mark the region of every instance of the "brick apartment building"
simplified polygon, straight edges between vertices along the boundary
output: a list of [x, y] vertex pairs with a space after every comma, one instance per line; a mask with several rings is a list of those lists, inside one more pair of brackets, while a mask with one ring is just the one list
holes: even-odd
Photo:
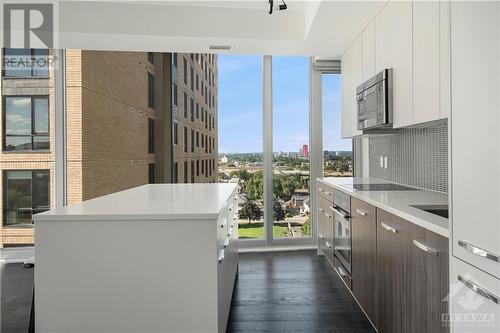
[[[66, 133], [65, 180], [66, 202], [70, 204], [152, 182], [217, 182], [217, 58], [213, 55], [66, 50], [64, 70]], [[2, 77], [0, 84], [2, 97], [0, 101], [2, 125], [0, 129], [1, 144], [0, 161], [0, 213], [2, 224], [0, 231], [0, 247], [34, 243], [31, 214], [55, 207], [55, 121], [56, 77], [54, 66], [14, 66], [16, 59], [53, 59], [51, 52], [40, 50], [5, 50], [2, 54]]]

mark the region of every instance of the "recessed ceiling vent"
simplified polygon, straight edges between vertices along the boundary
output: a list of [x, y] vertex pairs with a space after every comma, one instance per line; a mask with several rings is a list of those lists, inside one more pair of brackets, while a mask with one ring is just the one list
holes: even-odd
[[234, 48], [234, 46], [230, 45], [209, 45], [209, 50], [212, 51], [232, 51]]

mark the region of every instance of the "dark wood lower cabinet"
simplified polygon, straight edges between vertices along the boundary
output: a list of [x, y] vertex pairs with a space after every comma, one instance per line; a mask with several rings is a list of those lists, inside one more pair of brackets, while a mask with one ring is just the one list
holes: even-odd
[[353, 293], [369, 318], [374, 324], [376, 320], [375, 304], [376, 294], [376, 266], [377, 260], [376, 215], [376, 211], [375, 207], [368, 204], [355, 198], [351, 198], [351, 224], [352, 246], [352, 289]]
[[409, 281], [409, 306], [408, 327], [407, 332], [412, 333], [419, 333], [423, 332], [434, 333], [448, 332], [450, 330], [443, 325], [442, 316], [448, 313], [448, 302], [444, 300], [448, 294], [449, 288], [449, 260], [448, 239], [411, 223], [410, 228], [410, 248], [408, 261], [409, 263], [409, 273], [408, 277]]
[[408, 255], [409, 226], [407, 222], [397, 217], [382, 210], [377, 209], [377, 292], [376, 315], [376, 325], [379, 333], [406, 333], [406, 322], [409, 315], [408, 308], [408, 290], [407, 286], [408, 276], [408, 264], [406, 260]]
[[449, 290], [449, 266], [448, 239], [377, 208], [377, 319], [376, 323], [379, 333], [440, 333], [449, 332], [449, 328], [442, 325], [441, 317], [448, 312], [448, 305], [445, 299]]

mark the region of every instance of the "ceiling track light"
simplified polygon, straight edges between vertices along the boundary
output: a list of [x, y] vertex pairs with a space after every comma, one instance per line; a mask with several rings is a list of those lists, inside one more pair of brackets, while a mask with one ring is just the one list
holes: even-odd
[[287, 9], [287, 5], [284, 0], [281, 0], [281, 4], [279, 4], [275, 6], [274, 4], [274, 0], [269, 0], [269, 14], [272, 14], [274, 9], [275, 10], [280, 11], [285, 10]]

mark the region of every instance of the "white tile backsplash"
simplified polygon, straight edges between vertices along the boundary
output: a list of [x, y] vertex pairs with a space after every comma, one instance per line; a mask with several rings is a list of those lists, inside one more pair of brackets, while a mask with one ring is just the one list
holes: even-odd
[[448, 128], [446, 119], [427, 124], [425, 127], [398, 129], [395, 134], [384, 136], [374, 136], [369, 139], [369, 172], [371, 177], [446, 193], [448, 192]]

